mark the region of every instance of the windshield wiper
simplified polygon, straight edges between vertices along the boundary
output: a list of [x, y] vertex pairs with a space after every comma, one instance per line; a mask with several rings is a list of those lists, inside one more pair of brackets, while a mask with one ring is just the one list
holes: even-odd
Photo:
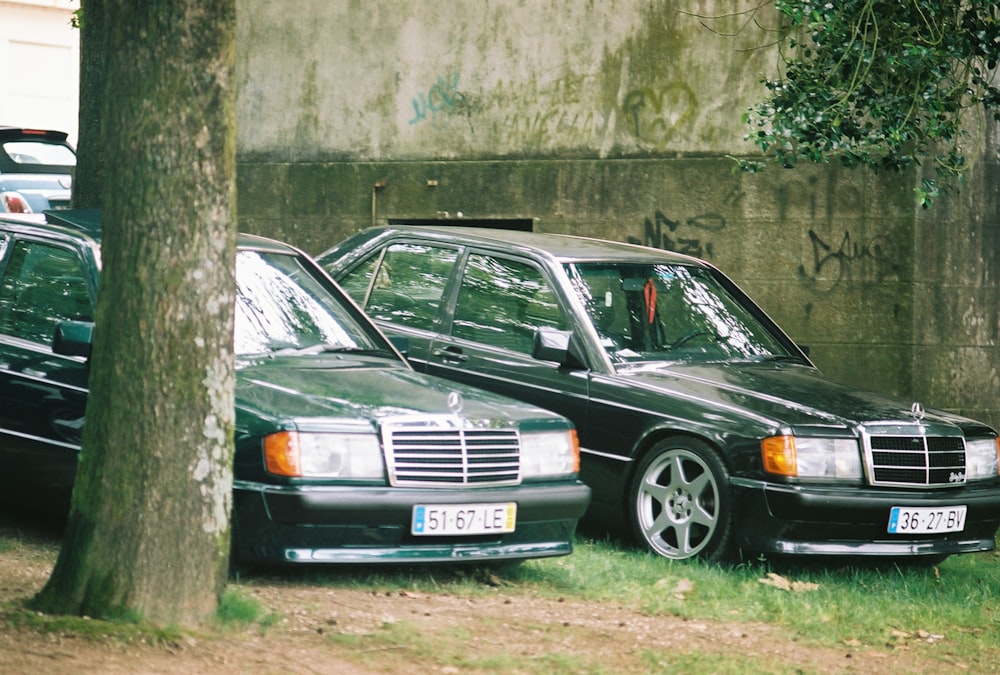
[[346, 345], [338, 343], [317, 343], [304, 347], [287, 347], [275, 350], [271, 354], [276, 356], [291, 355], [306, 355], [328, 353], [363, 352], [384, 352], [385, 350], [362, 349], [353, 345]]
[[759, 363], [775, 363], [788, 362], [803, 363], [803, 360], [800, 356], [790, 355], [769, 354], [756, 356], [750, 359], [752, 362]]

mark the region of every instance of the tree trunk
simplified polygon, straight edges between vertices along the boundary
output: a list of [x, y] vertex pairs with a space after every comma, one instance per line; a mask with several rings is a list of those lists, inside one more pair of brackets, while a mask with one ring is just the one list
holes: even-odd
[[[83, 152], [104, 152], [102, 279], [98, 298], [88, 406], [79, 469], [63, 546], [51, 578], [34, 602], [44, 612], [136, 619], [157, 625], [196, 626], [214, 613], [227, 578], [234, 405], [233, 325], [235, 232], [235, 96], [234, 65], [235, 0], [95, 0], [102, 8], [105, 61], [101, 143], [82, 143]], [[83, 3], [83, 22], [88, 22], [92, 1]]]
[[106, 155], [100, 138], [102, 107], [104, 100], [105, 50], [102, 43], [105, 36], [105, 0], [84, 0], [87, 20], [80, 20], [80, 81], [77, 152], [77, 164], [74, 177], [72, 196], [74, 208], [102, 208], [101, 195], [105, 180], [104, 172]]

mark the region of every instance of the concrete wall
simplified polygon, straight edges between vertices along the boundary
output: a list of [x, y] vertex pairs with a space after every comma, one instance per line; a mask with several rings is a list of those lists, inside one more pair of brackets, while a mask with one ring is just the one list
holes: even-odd
[[304, 0], [292, 11], [285, 4], [242, 0], [238, 7], [241, 82], [240, 147], [245, 154], [277, 160], [407, 160], [558, 156], [602, 157], [683, 152], [731, 153], [743, 144], [739, 113], [752, 102], [758, 80], [776, 58], [772, 50], [758, 49], [773, 37], [747, 21], [749, 14], [702, 18], [754, 6], [748, 2], [687, 2], [683, 13], [676, 2], [547, 0], [508, 2], [426, 0], [406, 6], [390, 2]]
[[[726, 270], [798, 340], [810, 346], [817, 364], [834, 379], [973, 414], [997, 425], [997, 276], [997, 161], [984, 161], [975, 169], [975, 187], [929, 213], [917, 214], [912, 191], [915, 175], [872, 176], [821, 165], [740, 175], [726, 156], [754, 153], [739, 117], [764, 92], [758, 81], [774, 68], [773, 15], [739, 0], [676, 3], [669, 0], [549, 0], [398, 3], [310, 0], [289, 5], [238, 0], [239, 138], [239, 202], [241, 228], [289, 240], [316, 254], [361, 227], [394, 219], [463, 220], [530, 219], [538, 231], [567, 232], [643, 243], [700, 255]], [[985, 155], [996, 157], [995, 139]]]
[[991, 119], [976, 117], [969, 121], [983, 152], [971, 166], [966, 181], [957, 194], [948, 194], [936, 208], [920, 213], [915, 234], [913, 356], [914, 389], [928, 400], [953, 402], [954, 407], [971, 416], [1000, 423], [1000, 252], [1000, 125]]

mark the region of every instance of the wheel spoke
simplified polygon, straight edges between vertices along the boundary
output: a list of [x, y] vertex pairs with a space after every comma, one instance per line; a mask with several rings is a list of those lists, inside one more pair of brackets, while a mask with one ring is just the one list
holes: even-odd
[[691, 542], [692, 524], [691, 520], [686, 520], [685, 522], [677, 525], [676, 530], [679, 552], [686, 556], [690, 555], [695, 549]]
[[705, 509], [703, 505], [700, 501], [695, 501], [695, 508], [690, 519], [690, 522], [699, 524], [713, 530], [717, 520], [717, 515]]
[[687, 491], [691, 493], [695, 497], [700, 499], [706, 492], [713, 492], [713, 487], [714, 483], [711, 479], [710, 475], [707, 471], [703, 471], [699, 476], [695, 477], [692, 481], [685, 483]]
[[662, 510], [649, 527], [643, 528], [648, 539], [652, 540], [658, 538], [663, 540], [663, 533], [669, 530], [674, 524], [671, 520], [669, 515], [666, 510]]
[[645, 482], [643, 488], [643, 492], [658, 503], [662, 509], [663, 508], [670, 490], [670, 486], [663, 486], [655, 482], [654, 477], [649, 477]]

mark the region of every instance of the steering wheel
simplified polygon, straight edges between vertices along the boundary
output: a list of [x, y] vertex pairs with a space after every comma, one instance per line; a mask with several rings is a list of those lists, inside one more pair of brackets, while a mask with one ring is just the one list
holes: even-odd
[[685, 334], [671, 343], [667, 348], [671, 350], [679, 347], [696, 337], [707, 335], [712, 337], [713, 341], [718, 339], [712, 331], [704, 328], [695, 328]]

